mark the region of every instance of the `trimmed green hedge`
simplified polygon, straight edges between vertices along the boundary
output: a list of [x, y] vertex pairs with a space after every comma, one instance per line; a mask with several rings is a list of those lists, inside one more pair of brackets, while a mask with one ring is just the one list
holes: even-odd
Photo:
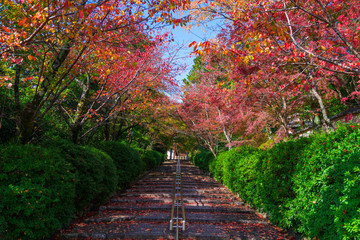
[[280, 143], [268, 150], [261, 150], [244, 146], [227, 152], [220, 153], [217, 158], [211, 161], [194, 161], [200, 157], [194, 155], [193, 162], [203, 169], [209, 169], [211, 173], [233, 191], [239, 193], [242, 198], [253, 206], [269, 214], [271, 220], [283, 227], [292, 228], [308, 237], [318, 239], [355, 239], [360, 236], [360, 132], [359, 125], [343, 125], [330, 134], [323, 133], [315, 135], [309, 138], [303, 138]]
[[312, 144], [307, 147], [300, 153], [301, 157], [294, 178], [294, 191], [296, 196], [294, 200], [288, 203], [292, 207], [285, 214], [287, 226], [295, 226], [298, 231], [302, 232], [311, 237], [316, 237], [320, 239], [355, 239], [360, 236], [360, 151], [359, 147], [360, 141], [360, 126], [352, 127], [347, 125], [330, 134], [320, 134], [313, 137]]
[[128, 144], [121, 142], [112, 141], [108, 142], [101, 142], [96, 145], [96, 148], [100, 149], [106, 153], [112, 158], [117, 169], [118, 180], [118, 184], [119, 190], [129, 185], [132, 181], [136, 180], [142, 171], [142, 165], [140, 157], [138, 151], [132, 148]]
[[158, 167], [164, 160], [164, 155], [159, 152], [152, 150], [146, 150], [148, 151], [144, 151], [141, 155], [141, 160], [143, 161], [146, 168], [146, 170], [152, 169]]
[[118, 186], [119, 189], [122, 189], [129, 185], [132, 182], [136, 180], [141, 173], [147, 170], [154, 168], [158, 166], [163, 162], [164, 158], [163, 154], [156, 151], [150, 150], [145, 150], [138, 148], [132, 148], [128, 143], [120, 142], [113, 141], [111, 142], [100, 142], [95, 146], [105, 152], [113, 159], [117, 169], [117, 173], [119, 181]]
[[29, 145], [24, 146], [15, 145], [1, 148], [0, 156], [0, 239], [41, 239], [48, 236], [69, 221], [75, 210], [74, 206], [76, 177], [74, 173], [74, 169], [72, 165], [64, 160], [61, 155], [51, 150]]
[[117, 185], [118, 178], [115, 165], [110, 156], [103, 152], [92, 147], [76, 145], [68, 141], [61, 139], [52, 140], [52, 141], [43, 142], [42, 145], [52, 149], [53, 152], [57, 152], [69, 163], [74, 167], [74, 173], [76, 178], [75, 193], [76, 191], [75, 205], [77, 212], [81, 213], [84, 209], [93, 207], [99, 205], [112, 193], [113, 193]]
[[197, 166], [201, 169], [207, 171], [209, 171], [209, 167], [214, 158], [214, 155], [210, 152], [205, 151], [201, 151], [201, 152], [195, 155], [192, 159], [192, 160], [196, 166]]
[[83, 147], [91, 152], [97, 159], [101, 159], [103, 163], [103, 165], [101, 169], [101, 173], [102, 173], [104, 177], [102, 178], [101, 183], [97, 186], [98, 188], [98, 194], [95, 199], [96, 206], [97, 205], [104, 203], [107, 199], [114, 191], [116, 188], [118, 184], [118, 180], [117, 169], [112, 158], [109, 155], [102, 151], [96, 148], [88, 146]]
[[210, 169], [218, 180], [221, 181], [228, 186], [229, 189], [240, 194], [244, 200], [250, 203], [254, 204], [258, 202], [257, 187], [258, 172], [256, 167], [258, 163], [259, 159], [262, 155], [263, 151], [258, 149], [246, 146], [240, 148], [232, 149], [231, 151], [220, 153], [210, 166]]
[[291, 140], [274, 145], [271, 149], [264, 151], [256, 167], [258, 175], [257, 185], [259, 202], [258, 201], [258, 206], [262, 208], [262, 210], [268, 213], [270, 218], [274, 223], [281, 224], [283, 221], [283, 213], [289, 209], [289, 207], [287, 203], [295, 197], [293, 179], [297, 165], [298, 165], [301, 156], [299, 153], [303, 152], [306, 147], [308, 147], [312, 140], [311, 138], [302, 138], [297, 140]]
[[[138, 151], [131, 148], [126, 144], [118, 142], [105, 142], [98, 145], [103, 149], [107, 151], [112, 157], [98, 149], [88, 146], [80, 146], [61, 139], [52, 139], [51, 141], [41, 142], [41, 146], [25, 145], [2, 145], [0, 151], [0, 239], [41, 239], [50, 237], [52, 233], [67, 224], [75, 214], [80, 214], [85, 210], [101, 204], [116, 190], [117, 186], [122, 188], [139, 176], [143, 163], [139, 157]], [[148, 163], [152, 166], [156, 166], [162, 162], [162, 155], [156, 152], [151, 151], [145, 155]]]

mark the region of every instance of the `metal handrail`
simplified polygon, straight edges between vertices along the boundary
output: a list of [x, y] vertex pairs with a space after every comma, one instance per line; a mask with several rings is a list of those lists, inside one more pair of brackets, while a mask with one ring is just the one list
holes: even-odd
[[[174, 226], [176, 228], [176, 239], [178, 239], [179, 235], [179, 231], [180, 227], [184, 232], [185, 228], [186, 219], [185, 216], [185, 210], [183, 202], [182, 178], [181, 174], [180, 161], [181, 157], [179, 155], [177, 158], [176, 174], [175, 174], [173, 191], [172, 194], [172, 204], [171, 211], [170, 226], [170, 230], [173, 230]], [[176, 217], [174, 217], [174, 212], [176, 206]], [[181, 205], [181, 218], [180, 215], [179, 208]], [[182, 221], [182, 226], [179, 225], [180, 221], [181, 219]], [[174, 220], [176, 220], [176, 224], [174, 225]]]

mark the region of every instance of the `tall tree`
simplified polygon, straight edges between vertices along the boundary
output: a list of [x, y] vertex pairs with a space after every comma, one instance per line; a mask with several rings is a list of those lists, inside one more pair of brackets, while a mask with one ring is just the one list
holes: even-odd
[[[191, 10], [198, 20], [221, 17], [227, 21], [227, 26], [221, 30], [218, 38], [214, 40], [197, 44], [193, 42], [194, 51], [200, 55], [210, 51], [226, 55], [229, 60], [229, 68], [233, 72], [230, 78], [246, 88], [249, 95], [259, 104], [258, 100], [262, 99], [261, 103], [266, 102], [269, 106], [261, 107], [262, 111], [275, 111], [274, 119], [280, 122], [286, 136], [290, 130], [289, 123], [294, 116], [300, 116], [293, 111], [301, 111], [300, 105], [307, 99], [316, 99], [326, 128], [331, 129], [331, 125], [326, 104], [329, 99], [339, 97], [338, 92], [334, 89], [334, 85], [339, 83], [337, 79], [339, 74], [348, 75], [354, 82], [359, 76], [359, 60], [358, 56], [359, 46], [359, 35], [356, 30], [358, 26], [358, 13], [353, 3], [340, 1], [311, 1], [301, 2], [289, 0], [291, 1], [214, 1], [210, 2], [204, 1], [194, 2]], [[353, 98], [358, 94], [357, 85], [349, 96]], [[272, 98], [263, 98], [266, 95]]]
[[[66, 89], [71, 85], [75, 78], [69, 77], [76, 64], [83, 61], [84, 53], [95, 45], [107, 42], [108, 33], [116, 31], [125, 31], [129, 32], [141, 25], [145, 28], [150, 28], [151, 24], [171, 23], [177, 25], [183, 22], [183, 19], [177, 19], [172, 16], [174, 11], [187, 4], [187, 1], [126, 1], [110, 0], [89, 1], [85, 0], [71, 1], [62, 0], [56, 1], [31, 0], [26, 2], [5, 0], [2, 5], [0, 21], [2, 26], [0, 30], [0, 54], [9, 66], [17, 65], [18, 70], [14, 77], [7, 76], [2, 78], [2, 83], [8, 86], [10, 81], [13, 85], [15, 106], [17, 106], [16, 112], [19, 135], [23, 143], [28, 143], [33, 139], [37, 125], [54, 105]], [[25, 80], [27, 85], [31, 85], [31, 89], [26, 94], [28, 98], [19, 98], [24, 92], [24, 84], [19, 80]]]

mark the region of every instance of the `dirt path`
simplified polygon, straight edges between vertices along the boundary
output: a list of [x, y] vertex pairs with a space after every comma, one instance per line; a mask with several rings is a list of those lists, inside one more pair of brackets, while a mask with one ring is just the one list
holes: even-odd
[[[123, 194], [115, 196], [106, 204], [102, 206], [97, 214], [71, 226], [61, 232], [61, 239], [170, 239], [174, 239], [175, 230], [170, 231], [169, 226], [171, 203], [171, 196], [176, 164], [175, 160], [169, 160], [140, 180]], [[203, 174], [189, 161], [182, 161], [181, 166], [184, 202], [186, 217], [186, 229], [183, 233], [180, 229], [180, 239], [286, 239], [284, 235], [257, 214], [251, 209], [247, 207], [224, 187], [213, 179]]]

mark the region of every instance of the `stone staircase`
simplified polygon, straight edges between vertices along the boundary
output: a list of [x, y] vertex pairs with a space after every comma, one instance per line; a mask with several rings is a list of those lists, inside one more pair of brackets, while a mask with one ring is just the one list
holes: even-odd
[[[175, 230], [169, 231], [170, 214], [172, 199], [172, 193], [176, 164], [176, 160], [167, 160], [164, 164], [141, 179], [124, 193], [115, 196], [103, 206], [100, 207], [98, 213], [72, 225], [68, 228], [61, 231], [60, 239], [175, 239]], [[183, 194], [186, 217], [186, 231], [180, 231], [179, 239], [287, 239], [284, 234], [280, 232], [254, 211], [243, 204], [241, 200], [236, 197], [220, 184], [195, 167], [190, 161], [182, 160], [181, 165]]]

